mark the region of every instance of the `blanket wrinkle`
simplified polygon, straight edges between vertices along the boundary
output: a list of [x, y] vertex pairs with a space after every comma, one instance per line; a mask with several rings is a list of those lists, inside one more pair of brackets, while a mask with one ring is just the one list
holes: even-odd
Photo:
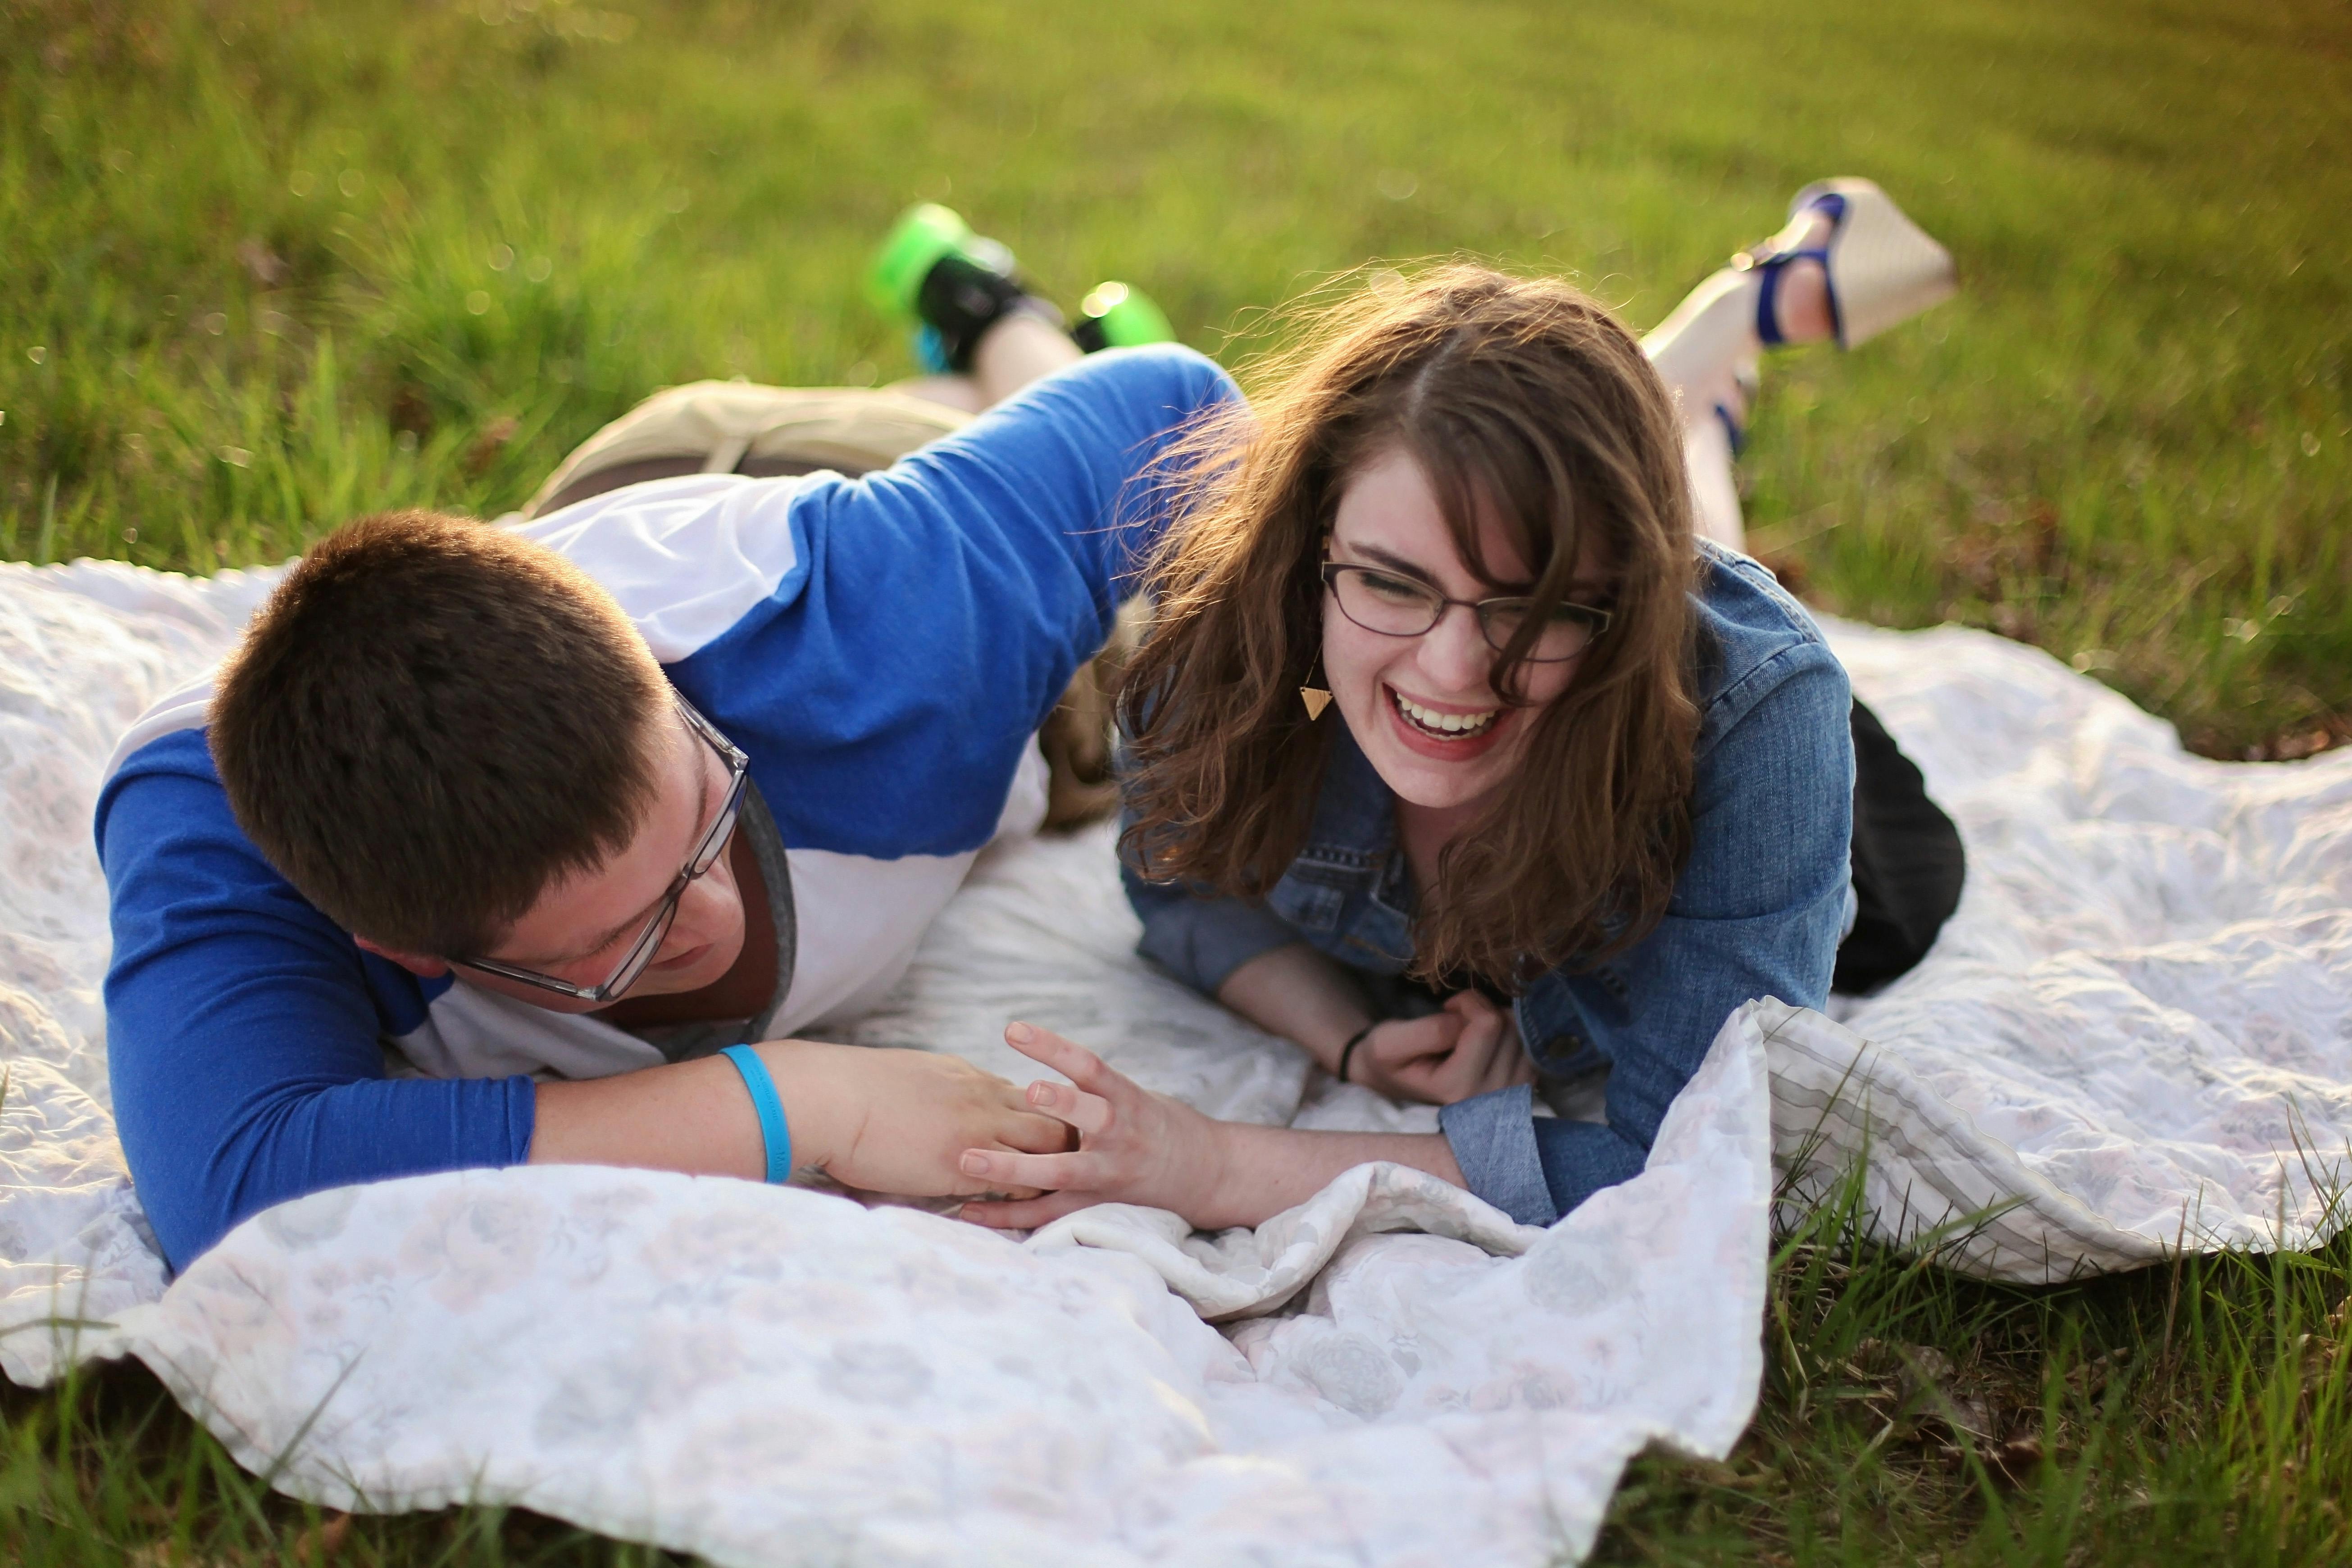
[[[1763, 999], [1734, 1015], [1667, 1119], [1643, 1173], [1538, 1232], [1402, 1166], [1363, 1165], [1257, 1229], [1197, 1236], [1166, 1212], [1104, 1205], [1014, 1240], [922, 1211], [738, 1182], [583, 1167], [453, 1173], [314, 1194], [252, 1217], [168, 1287], [112, 1136], [99, 989], [108, 949], [104, 886], [88, 846], [98, 771], [130, 719], [222, 656], [277, 573], [190, 579], [90, 562], [0, 573], [0, 1367], [33, 1385], [89, 1357], [139, 1355], [247, 1466], [324, 1505], [388, 1510], [497, 1500], [735, 1565], [799, 1563], [1519, 1563], [1589, 1552], [1625, 1460], [1650, 1442], [1721, 1458], [1753, 1415], [1776, 1162], [1800, 1199], [1859, 1162], [1875, 1233], [1990, 1278], [2043, 1279], [2154, 1262], [2182, 1247], [2308, 1247], [2333, 1233], [2352, 1115], [2352, 755], [2249, 766], [2189, 757], [2167, 725], [2037, 651], [1956, 627], [1905, 634], [1826, 622], [1839, 656], [1962, 827], [1972, 858], [1963, 905], [1926, 964], [1879, 994], [1812, 1014]], [[1017, 1080], [1035, 1072], [998, 1034], [1015, 1015], [1090, 1043], [1122, 1071], [1220, 1116], [1272, 1124], [1428, 1131], [1434, 1114], [1330, 1082], [1297, 1048], [1256, 1032], [1143, 963], [1102, 829], [992, 848], [855, 1042], [953, 1050]]]

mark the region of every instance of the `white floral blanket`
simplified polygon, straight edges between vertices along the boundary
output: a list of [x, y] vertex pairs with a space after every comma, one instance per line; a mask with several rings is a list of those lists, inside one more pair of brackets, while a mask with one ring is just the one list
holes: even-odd
[[[2021, 1279], [2142, 1263], [2177, 1244], [2306, 1245], [2327, 1227], [2326, 1184], [2350, 1130], [2352, 758], [2255, 769], [2184, 758], [2165, 728], [2039, 654], [1979, 634], [1832, 628], [1842, 654], [1969, 837], [1970, 892], [1930, 963], [1840, 1023], [1763, 1002], [1733, 1016], [1674, 1111], [1644, 1174], [1539, 1233], [1411, 1172], [1365, 1166], [1259, 1230], [1195, 1237], [1165, 1214], [1106, 1206], [1015, 1243], [913, 1208], [865, 1208], [814, 1192], [632, 1172], [564, 1168], [439, 1175], [317, 1195], [257, 1216], [166, 1289], [113, 1144], [103, 1059], [104, 893], [88, 845], [94, 776], [127, 719], [224, 649], [268, 574], [189, 580], [85, 563], [0, 576], [0, 1365], [18, 1383], [46, 1382], [76, 1356], [137, 1354], [251, 1467], [326, 1504], [388, 1510], [498, 1500], [739, 1565], [833, 1562], [1533, 1563], [1588, 1551], [1625, 1458], [1650, 1441], [1720, 1456], [1746, 1425], [1757, 1393], [1771, 1146], [1813, 1175], [1863, 1156], [1881, 1228], [1901, 1238], [1967, 1211], [2000, 1210], [1948, 1254], [1960, 1266]], [[1028, 1071], [995, 1037], [1014, 1013], [1087, 1040], [1133, 1075], [1226, 1116], [1330, 1126], [1428, 1126], [1430, 1118], [1311, 1078], [1305, 1059], [1141, 967], [1101, 834], [993, 850], [934, 931], [907, 983], [856, 1037], [958, 1050], [1012, 1076]]]

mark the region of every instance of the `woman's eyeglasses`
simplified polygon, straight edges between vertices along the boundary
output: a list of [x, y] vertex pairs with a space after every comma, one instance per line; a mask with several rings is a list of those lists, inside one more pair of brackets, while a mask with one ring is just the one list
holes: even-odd
[[686, 888], [710, 870], [725, 848], [737, 824], [748, 783], [749, 758], [681, 697], [672, 694], [677, 709], [691, 731], [719, 755], [729, 770], [729, 782], [718, 812], [646, 924], [607, 980], [598, 984], [583, 985], [530, 969], [480, 958], [452, 961], [467, 967], [582, 1001], [601, 1003], [619, 997], [636, 982], [659, 949], [675, 919]]
[[[1486, 640], [1498, 652], [1503, 651], [1534, 612], [1534, 602], [1526, 596], [1504, 596], [1475, 601], [1447, 598], [1425, 584], [1379, 568], [1327, 562], [1320, 566], [1321, 576], [1348, 620], [1369, 631], [1391, 637], [1418, 637], [1433, 629], [1449, 606], [1459, 605], [1473, 610]], [[1561, 662], [1578, 656], [1610, 626], [1611, 611], [1563, 603], [1549, 611], [1527, 656], [1532, 663]]]

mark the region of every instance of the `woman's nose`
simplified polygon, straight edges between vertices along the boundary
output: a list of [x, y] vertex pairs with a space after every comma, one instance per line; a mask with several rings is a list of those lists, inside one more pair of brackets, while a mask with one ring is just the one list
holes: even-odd
[[1428, 695], [1485, 695], [1494, 655], [1485, 637], [1475, 612], [1465, 605], [1448, 605], [1437, 623], [1420, 640], [1418, 661], [1425, 677], [1441, 689]]

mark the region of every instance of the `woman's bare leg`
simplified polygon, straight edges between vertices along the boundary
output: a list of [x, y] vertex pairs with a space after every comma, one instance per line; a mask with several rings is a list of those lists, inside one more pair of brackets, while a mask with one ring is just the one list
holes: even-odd
[[[1745, 425], [1749, 392], [1762, 343], [1756, 328], [1761, 275], [1755, 270], [1725, 268], [1700, 283], [1643, 341], [1644, 349], [1680, 405], [1687, 462], [1698, 532], [1733, 549], [1745, 549], [1745, 534], [1732, 465], [1731, 427]], [[1790, 262], [1774, 299], [1781, 334], [1790, 342], [1821, 341], [1832, 332], [1825, 276], [1816, 262]], [[1833, 225], [1827, 214], [1801, 213], [1780, 240], [1806, 249], [1825, 242]]]
[[1736, 481], [1736, 460], [1728, 427], [1721, 418], [1711, 416], [1697, 422], [1685, 424], [1683, 430], [1686, 474], [1693, 508], [1693, 521], [1696, 532], [1730, 549], [1745, 552], [1744, 518]]

